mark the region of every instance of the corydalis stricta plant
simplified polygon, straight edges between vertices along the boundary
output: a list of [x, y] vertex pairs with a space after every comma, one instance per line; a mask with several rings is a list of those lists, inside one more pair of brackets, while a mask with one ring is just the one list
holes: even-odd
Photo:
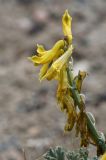
[[54, 79], [59, 82], [58, 83], [57, 91], [56, 96], [58, 104], [61, 110], [66, 113], [67, 119], [64, 129], [66, 131], [71, 131], [75, 125], [76, 132], [76, 136], [80, 135], [81, 141], [81, 146], [87, 147], [90, 143], [96, 145], [98, 150], [98, 155], [104, 153], [106, 149], [105, 142], [105, 138], [103, 134], [104, 133], [101, 133], [97, 132], [95, 125], [95, 120], [92, 114], [91, 113], [87, 113], [85, 109], [85, 103], [84, 96], [81, 92], [82, 86], [83, 81], [87, 74], [85, 71], [79, 71], [78, 75], [74, 75], [73, 72], [73, 64], [72, 55], [73, 51], [72, 38], [71, 25], [72, 19], [67, 10], [66, 10], [62, 18], [62, 26], [64, 35], [64, 39], [62, 39], [56, 42], [53, 47], [49, 50], [45, 50], [45, 48], [41, 45], [37, 45], [37, 55], [35, 55], [31, 57], [29, 57], [29, 60], [32, 61], [35, 66], [42, 65], [41, 69], [40, 70], [39, 77], [40, 81], [44, 80], [45, 79], [49, 80], [49, 81]]
[[[56, 79], [58, 82], [57, 94], [56, 95], [58, 103], [62, 111], [66, 112], [67, 116], [67, 121], [65, 127], [65, 131], [70, 131], [73, 127], [75, 123], [77, 120], [77, 115], [76, 106], [73, 99], [72, 94], [69, 87], [67, 71], [66, 70], [69, 64], [69, 63], [68, 63], [72, 54], [73, 49], [72, 40], [71, 23], [72, 19], [69, 14], [67, 10], [66, 10], [62, 18], [62, 24], [64, 36], [65, 37], [63, 40], [59, 40], [53, 47], [53, 48], [47, 51], [46, 51], [42, 45], [37, 45], [37, 51], [38, 55], [35, 55], [29, 58], [34, 64], [34, 65], [38, 65], [38, 64], [42, 65], [39, 75], [39, 79], [41, 80], [45, 79], [49, 80]], [[82, 78], [85, 77], [86, 72], [79, 72], [80, 78], [81, 79], [79, 82], [79, 80], [76, 76], [76, 81], [79, 90], [81, 89]], [[72, 61], [70, 61], [70, 66], [71, 64], [72, 66]], [[86, 128], [85, 124], [84, 127]]]

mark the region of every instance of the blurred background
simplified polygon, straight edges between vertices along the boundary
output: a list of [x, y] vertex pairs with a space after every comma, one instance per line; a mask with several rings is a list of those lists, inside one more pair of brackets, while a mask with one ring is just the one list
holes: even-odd
[[[105, 78], [106, 70], [106, 0], [30, 0], [0, 0], [0, 160], [23, 160], [23, 156], [22, 149], [24, 149], [26, 154], [27, 160], [34, 160], [47, 151], [50, 146], [62, 145], [62, 146], [72, 150], [79, 147], [79, 139], [75, 139], [75, 130], [68, 134], [64, 134], [63, 130], [66, 118], [63, 113], [58, 110], [55, 97], [56, 91], [56, 82], [49, 82], [45, 81], [41, 83], [39, 82], [38, 77], [39, 67], [35, 68], [32, 63], [28, 61], [27, 57], [36, 53], [36, 43], [44, 44], [47, 49], [51, 48], [56, 40], [63, 38], [61, 22], [61, 18], [66, 8], [73, 18], [72, 25], [72, 30], [74, 39], [73, 42], [75, 49], [73, 54], [75, 71], [77, 73], [79, 69], [87, 71], [89, 75], [84, 82], [83, 91], [86, 97], [87, 110], [93, 112], [95, 116], [98, 130], [103, 131], [106, 135], [106, 76]], [[91, 154], [95, 150], [90, 146]]]

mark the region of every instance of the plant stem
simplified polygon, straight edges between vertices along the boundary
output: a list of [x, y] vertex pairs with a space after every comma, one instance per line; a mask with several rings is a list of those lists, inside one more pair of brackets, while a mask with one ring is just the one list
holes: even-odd
[[[92, 122], [88, 114], [85, 112], [87, 120], [87, 127], [92, 137], [92, 138], [96, 144], [97, 148], [98, 146], [99, 148], [103, 153], [106, 152], [106, 146], [105, 141], [100, 135], [95, 126]], [[85, 104], [83, 103], [82, 102], [80, 95], [76, 87], [76, 85], [74, 80], [73, 71], [72, 73], [72, 68], [68, 67], [67, 70], [68, 79], [71, 89], [72, 95], [73, 93], [73, 98], [74, 98], [77, 105], [80, 111], [83, 109], [81, 108], [85, 109]]]

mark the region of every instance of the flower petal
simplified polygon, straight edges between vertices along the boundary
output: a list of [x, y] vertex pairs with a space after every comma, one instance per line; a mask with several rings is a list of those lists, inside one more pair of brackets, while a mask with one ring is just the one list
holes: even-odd
[[65, 67], [64, 66], [67, 62], [69, 58], [72, 53], [73, 48], [72, 45], [71, 45], [66, 52], [55, 61], [53, 63], [47, 72], [44, 76], [43, 78], [42, 76], [42, 79], [46, 79], [47, 78], [49, 80], [53, 79], [55, 77], [57, 77], [55, 76], [61, 72], [59, 71], [63, 68], [61, 67]]
[[72, 54], [73, 48], [73, 46], [71, 45], [66, 52], [53, 63], [52, 66], [58, 73], [61, 69], [67, 62]]
[[69, 43], [73, 42], [72, 41], [72, 37], [71, 26], [72, 17], [69, 15], [68, 10], [66, 10], [62, 18], [62, 22], [63, 30], [64, 35], [68, 38]]
[[40, 54], [42, 54], [42, 56], [38, 57], [40, 56], [36, 56], [36, 55], [31, 57], [31, 61], [34, 63], [40, 64], [44, 64], [49, 62], [53, 60], [54, 57], [55, 59], [55, 56], [59, 55], [62, 53], [58, 51], [61, 50], [64, 46], [64, 40], [59, 40], [54, 46], [51, 50], [45, 51], [43, 51], [41, 52], [42, 49], [40, 47]]
[[37, 44], [37, 52], [39, 56], [40, 56], [44, 55], [45, 51], [46, 51], [44, 47], [42, 46], [44, 45], [41, 45]]
[[39, 75], [39, 79], [42, 80], [42, 78], [46, 73], [49, 67], [49, 63], [44, 64], [42, 67], [41, 67]]
[[60, 70], [59, 79], [58, 78], [59, 82], [59, 90], [62, 91], [66, 90], [68, 86], [68, 81], [67, 76], [66, 67], [62, 67], [64, 68]]
[[106, 160], [106, 153], [104, 153], [100, 160]]
[[51, 80], [55, 77], [57, 73], [56, 74], [56, 70], [55, 70], [51, 67], [50, 67], [47, 72], [42, 78], [41, 80], [48, 79], [46, 80]]

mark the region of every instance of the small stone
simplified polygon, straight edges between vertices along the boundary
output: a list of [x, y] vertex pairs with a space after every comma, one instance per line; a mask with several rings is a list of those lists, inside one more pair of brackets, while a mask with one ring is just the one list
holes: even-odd
[[51, 142], [51, 139], [49, 138], [39, 138], [37, 139], [31, 139], [27, 140], [27, 145], [28, 147], [32, 147], [33, 149], [33, 147], [37, 149], [42, 149], [47, 147], [50, 146]]
[[28, 135], [33, 136], [37, 136], [41, 131], [41, 129], [37, 127], [32, 127], [28, 129]]
[[41, 22], [46, 23], [49, 17], [49, 12], [48, 14], [47, 10], [45, 10], [41, 8], [41, 9], [36, 10], [35, 8], [35, 12], [34, 10], [32, 17], [34, 21], [37, 21], [39, 23], [43, 23]]

